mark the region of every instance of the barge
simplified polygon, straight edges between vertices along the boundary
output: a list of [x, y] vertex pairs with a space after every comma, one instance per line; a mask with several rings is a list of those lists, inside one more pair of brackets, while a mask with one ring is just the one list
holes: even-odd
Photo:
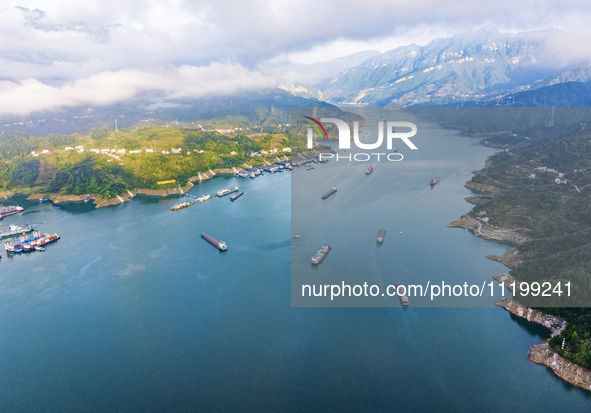
[[179, 210], [190, 206], [194, 204], [194, 202], [181, 202], [183, 203], [178, 203], [169, 209], [172, 211], [174, 211]]
[[5, 218], [3, 217], [7, 216], [21, 212], [25, 209], [24, 208], [20, 206], [14, 206], [10, 205], [8, 206], [0, 206], [0, 219]]
[[45, 234], [41, 235], [39, 231], [35, 231], [32, 238], [27, 239], [23, 236], [20, 237], [21, 242], [17, 244], [12, 244], [9, 238], [5, 243], [5, 251], [13, 253], [29, 252], [35, 250], [40, 250], [43, 246], [47, 244], [58, 240], [60, 236], [56, 234]]
[[206, 233], [202, 233], [201, 236], [204, 239], [215, 247], [219, 249], [221, 251], [226, 251], [227, 249], [225, 242], [216, 240], [212, 237]]
[[322, 199], [325, 199], [329, 197], [334, 194], [337, 190], [337, 187], [335, 186], [333, 186], [331, 190], [326, 193], [322, 196]]
[[244, 191], [241, 191], [236, 194], [232, 195], [230, 199], [232, 200], [230, 201], [234, 201], [244, 194]]
[[317, 251], [317, 253], [311, 258], [311, 262], [314, 266], [320, 263], [331, 249], [331, 245], [327, 244], [325, 244], [321, 249]]
[[383, 243], [384, 238], [385, 234], [386, 231], [384, 229], [380, 229], [377, 238], [377, 242], [379, 243]]

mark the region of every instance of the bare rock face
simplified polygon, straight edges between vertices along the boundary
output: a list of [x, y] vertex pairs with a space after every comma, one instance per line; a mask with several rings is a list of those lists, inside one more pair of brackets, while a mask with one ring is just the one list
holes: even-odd
[[519, 255], [517, 248], [512, 247], [505, 252], [503, 256], [491, 255], [487, 255], [486, 258], [499, 262], [503, 264], [509, 268], [514, 269], [522, 263], [522, 259]]
[[562, 357], [551, 348], [549, 344], [546, 341], [545, 343], [532, 346], [529, 353], [529, 360], [534, 363], [544, 365], [550, 368], [560, 378], [576, 386], [583, 388], [587, 390], [591, 390], [591, 370], [582, 367]]
[[[525, 319], [530, 322], [534, 322], [547, 328], [551, 331], [551, 337], [561, 333], [566, 326], [565, 320], [560, 317], [547, 314], [539, 310], [534, 310], [525, 306], [517, 301], [512, 296], [503, 299], [494, 304], [505, 309], [515, 315]], [[510, 279], [494, 278], [500, 281], [506, 283]], [[513, 277], [508, 274], [502, 274], [508, 276], [514, 279]]]
[[[529, 353], [529, 360], [534, 363], [544, 365], [550, 368], [557, 376], [573, 385], [583, 388], [587, 390], [591, 390], [591, 371], [572, 362], [561, 356], [550, 346], [548, 340], [542, 344], [532, 346]], [[512, 297], [507, 297], [496, 303], [497, 306], [502, 307], [513, 314], [535, 323], [539, 324], [547, 328], [551, 331], [551, 337], [560, 334], [566, 327], [566, 321], [560, 317], [549, 315], [538, 310], [534, 310], [523, 305], [517, 301]], [[493, 278], [508, 285], [516, 280], [509, 274], [503, 274]]]

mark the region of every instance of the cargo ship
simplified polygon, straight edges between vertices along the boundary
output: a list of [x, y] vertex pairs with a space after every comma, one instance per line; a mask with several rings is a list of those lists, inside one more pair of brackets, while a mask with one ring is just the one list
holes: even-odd
[[215, 247], [219, 249], [221, 251], [226, 251], [227, 249], [225, 242], [221, 241], [219, 241], [219, 242], [209, 235], [205, 233], [202, 233], [201, 236], [204, 239]]
[[5, 251], [15, 253], [20, 253], [24, 251], [29, 251], [31, 247], [28, 247], [28, 244], [35, 241], [39, 239], [39, 235], [35, 232], [34, 237], [27, 239], [23, 235], [20, 239], [21, 242], [13, 245], [10, 238], [5, 242]]
[[232, 200], [230, 201], [234, 201], [244, 194], [244, 191], [241, 191], [236, 194], [232, 195], [230, 199]]
[[[399, 295], [399, 297], [400, 301], [403, 306], [408, 306], [409, 304], [409, 300], [406, 294], [402, 294], [404, 295]], [[398, 287], [402, 285], [401, 284], [397, 284], [396, 286], [398, 291]]]
[[18, 253], [25, 252], [29, 252], [35, 250], [43, 250], [42, 247], [47, 244], [56, 241], [61, 238], [56, 234], [45, 234], [41, 235], [39, 231], [35, 231], [32, 238], [25, 239], [24, 235], [20, 237], [21, 242], [13, 245], [9, 238], [5, 244], [5, 248], [7, 252]]
[[5, 218], [3, 217], [8, 216], [16, 213], [21, 212], [25, 209], [24, 208], [20, 206], [14, 206], [8, 205], [10, 206], [0, 206], [0, 219]]
[[217, 192], [217, 196], [220, 197], [225, 196], [231, 193], [238, 192], [238, 187], [233, 188], [235, 189], [222, 189]]
[[437, 184], [438, 183], [440, 179], [439, 177], [436, 177], [430, 181], [430, 185], [433, 186]]
[[384, 239], [385, 233], [386, 231], [384, 229], [380, 229], [377, 237], [377, 241], [378, 243], [382, 243]]
[[366, 171], [366, 175], [367, 175], [371, 174], [374, 168], [373, 167], [369, 167]]
[[327, 198], [336, 192], [337, 190], [336, 186], [333, 186], [331, 190], [322, 196], [322, 199], [326, 199]]
[[188, 207], [194, 204], [194, 202], [181, 202], [183, 203], [178, 203], [174, 205], [174, 206], [169, 209], [172, 211], [174, 211]]
[[311, 262], [314, 266], [318, 264], [323, 260], [327, 253], [331, 250], [331, 246], [329, 244], [325, 244], [320, 250], [318, 250], [316, 254], [311, 258]]
[[15, 235], [28, 233], [33, 231], [34, 230], [33, 225], [28, 224], [26, 225], [11, 225], [7, 228], [3, 229], [0, 230], [0, 239], [14, 236]]
[[212, 197], [208, 194], [204, 195], [203, 195], [196, 198], [196, 201], [200, 203], [210, 199]]

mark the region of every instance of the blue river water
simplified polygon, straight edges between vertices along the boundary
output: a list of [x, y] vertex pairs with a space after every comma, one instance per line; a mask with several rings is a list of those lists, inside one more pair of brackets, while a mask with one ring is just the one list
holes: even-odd
[[[246, 193], [233, 203], [225, 196], [173, 212], [168, 209], [176, 202], [141, 196], [121, 205], [98, 209], [82, 204], [55, 205], [26, 202], [22, 196], [11, 200], [26, 207], [25, 212], [0, 221], [2, 227], [12, 223], [42, 222], [41, 231], [58, 233], [62, 238], [42, 251], [10, 257], [4, 253], [0, 265], [0, 412], [316, 411], [323, 412], [399, 410], [417, 412], [547, 412], [588, 411], [591, 394], [561, 381], [549, 369], [528, 362], [528, 349], [547, 338], [547, 330], [519, 319], [498, 308], [296, 308], [291, 306], [291, 247], [292, 179], [303, 173], [331, 174], [332, 162], [310, 171], [270, 174], [251, 180], [220, 176], [195, 186], [190, 193], [199, 195], [238, 185]], [[445, 227], [471, 207], [462, 199], [471, 193], [462, 186], [493, 151], [479, 145], [476, 140], [417, 118], [417, 125], [430, 133], [417, 138], [421, 161], [404, 152], [408, 164], [392, 183], [398, 195], [392, 228], [403, 230], [403, 243], [394, 229], [385, 236], [400, 264], [399, 279], [405, 282], [417, 275], [483, 280], [507, 270], [501, 264], [485, 259], [485, 254], [501, 254], [507, 246], [476, 238], [470, 231]], [[371, 222], [367, 233], [353, 225], [362, 253], [366, 242], [374, 244], [379, 222]], [[320, 241], [302, 233], [302, 255], [308, 261]], [[228, 244], [228, 252], [220, 252], [199, 237], [203, 231]], [[324, 270], [344, 256], [335, 248], [318, 269]], [[443, 178], [433, 192], [423, 184], [439, 173]], [[430, 153], [429, 136], [438, 138]], [[343, 189], [330, 202], [347, 196]], [[380, 177], [377, 166], [372, 179]]]

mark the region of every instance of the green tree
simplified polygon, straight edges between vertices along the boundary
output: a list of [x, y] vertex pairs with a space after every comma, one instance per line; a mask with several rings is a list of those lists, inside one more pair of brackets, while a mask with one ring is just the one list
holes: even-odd
[[100, 140], [104, 138], [109, 135], [108, 134], [109, 130], [105, 127], [96, 127], [98, 128], [93, 128], [91, 132], [91, 138], [95, 140]]

